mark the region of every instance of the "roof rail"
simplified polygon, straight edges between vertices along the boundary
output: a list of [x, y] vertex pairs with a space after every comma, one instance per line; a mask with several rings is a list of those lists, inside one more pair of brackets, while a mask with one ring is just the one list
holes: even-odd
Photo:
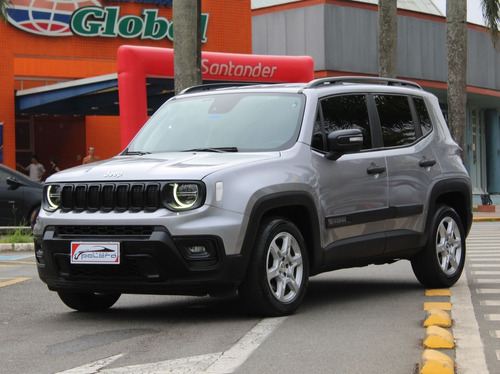
[[252, 82], [223, 82], [219, 83], [213, 83], [197, 85], [186, 88], [179, 93], [179, 95], [188, 93], [206, 91], [218, 89], [235, 87], [244, 86], [255, 85], [258, 83]]
[[338, 77], [331, 77], [316, 79], [310, 82], [304, 86], [304, 89], [311, 88], [316, 88], [331, 84], [356, 83], [378, 84], [392, 86], [404, 86], [422, 89], [422, 87], [418, 84], [410, 81], [390, 78], [378, 77], [356, 76], [342, 76]]

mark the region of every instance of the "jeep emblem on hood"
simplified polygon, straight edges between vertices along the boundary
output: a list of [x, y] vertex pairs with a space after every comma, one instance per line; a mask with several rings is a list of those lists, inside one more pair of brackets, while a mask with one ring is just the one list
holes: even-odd
[[122, 176], [123, 174], [123, 172], [113, 172], [111, 171], [106, 173], [102, 176], [107, 177], [113, 177], [118, 178]]

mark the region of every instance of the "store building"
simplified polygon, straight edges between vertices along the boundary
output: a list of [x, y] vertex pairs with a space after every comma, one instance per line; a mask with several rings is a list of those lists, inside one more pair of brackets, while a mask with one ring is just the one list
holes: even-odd
[[[313, 0], [304, 1], [290, 0], [253, 0], [252, 27], [253, 54], [309, 55], [313, 57], [315, 64], [315, 73], [317, 77], [344, 75], [378, 75], [377, 48], [377, 0], [351, 1]], [[479, 201], [479, 194], [490, 193], [495, 203], [500, 203], [500, 186], [500, 128], [499, 119], [500, 99], [500, 53], [494, 49], [488, 30], [484, 27], [468, 23], [468, 36], [467, 82], [468, 86], [466, 156], [468, 169], [473, 183], [476, 205]], [[447, 72], [446, 67], [446, 20], [432, 0], [407, 0], [398, 2], [398, 35], [397, 74], [399, 78], [415, 81], [425, 89], [436, 94], [446, 115], [447, 106], [446, 89]]]
[[[2, 37], [0, 41], [0, 120], [3, 130], [3, 163], [14, 168], [16, 162], [27, 166], [31, 153], [38, 153], [46, 169], [52, 156], [58, 158], [61, 169], [80, 164], [89, 146], [94, 146], [98, 155], [103, 158], [111, 157], [121, 150], [117, 68], [117, 50], [122, 45], [161, 47], [173, 48], [172, 0], [12, 0], [9, 23], [0, 22]], [[313, 56], [315, 77], [345, 75], [377, 75], [377, 0], [242, 0], [228, 1], [202, 0], [203, 26], [203, 51], [272, 55]], [[494, 48], [486, 28], [469, 23], [468, 42], [467, 166], [473, 182], [476, 204], [481, 193], [490, 193], [495, 203], [500, 201], [500, 167], [500, 74], [500, 54]], [[446, 115], [446, 51], [445, 18], [431, 0], [407, 0], [399, 2], [398, 23], [398, 77], [418, 82], [423, 88], [436, 94]], [[167, 98], [173, 94], [173, 80], [147, 78], [147, 106], [149, 115]]]
[[[112, 157], [121, 151], [117, 67], [117, 49], [123, 45], [173, 48], [172, 0], [12, 0], [8, 23], [0, 22], [0, 119], [3, 148], [3, 163], [11, 167], [17, 164], [29, 165], [32, 153], [36, 153], [47, 170], [51, 158], [56, 156], [62, 169], [81, 164], [89, 146], [93, 146], [101, 158]], [[251, 0], [228, 1], [202, 1], [203, 51], [251, 53]], [[148, 79], [147, 86], [149, 115], [173, 93], [173, 79]]]

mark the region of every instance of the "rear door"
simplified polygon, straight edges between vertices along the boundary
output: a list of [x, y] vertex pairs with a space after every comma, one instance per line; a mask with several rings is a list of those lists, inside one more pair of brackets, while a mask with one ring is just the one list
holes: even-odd
[[387, 222], [387, 251], [401, 251], [423, 245], [420, 241], [425, 238], [422, 234], [424, 205], [428, 197], [430, 184], [441, 172], [432, 144], [432, 124], [424, 100], [415, 96], [384, 94], [378, 94], [373, 96], [379, 117], [389, 177], [388, 204], [390, 208], [391, 214]]

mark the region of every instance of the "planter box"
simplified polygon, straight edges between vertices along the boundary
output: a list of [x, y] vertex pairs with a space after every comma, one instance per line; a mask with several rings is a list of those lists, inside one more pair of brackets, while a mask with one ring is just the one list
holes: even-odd
[[496, 210], [495, 211], [496, 206], [494, 205], [478, 205], [478, 212], [495, 212]]

